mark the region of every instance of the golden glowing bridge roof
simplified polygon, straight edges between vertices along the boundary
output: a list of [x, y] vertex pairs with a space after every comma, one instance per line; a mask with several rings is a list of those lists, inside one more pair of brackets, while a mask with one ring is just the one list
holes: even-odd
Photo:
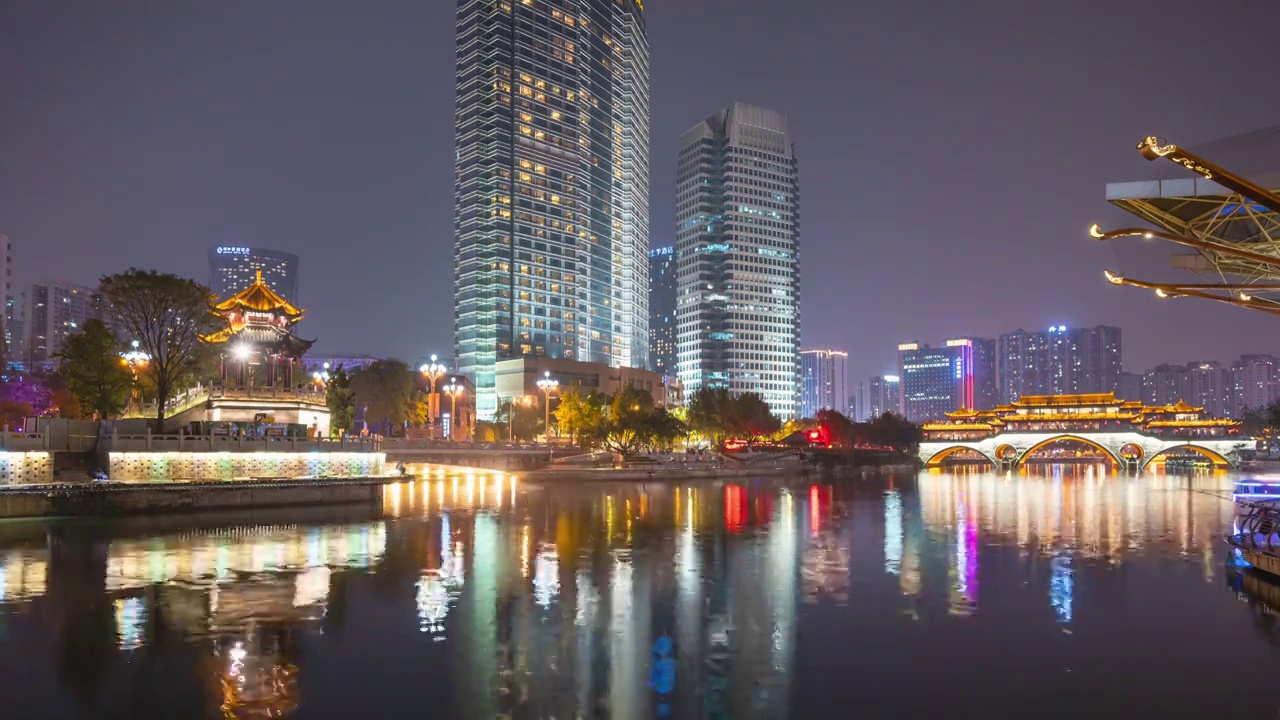
[[[1140, 401], [1120, 400], [1110, 393], [1054, 395], [1028, 395], [1010, 404], [1000, 405], [993, 410], [982, 411], [966, 408], [946, 413], [946, 420], [928, 422], [922, 425], [922, 430], [938, 432], [987, 430], [995, 434], [1007, 428], [1024, 430], [1027, 424], [1048, 422], [1063, 423], [1107, 422], [1127, 422], [1140, 427], [1179, 428], [1237, 427], [1238, 420], [1202, 418], [1204, 409], [1180, 400], [1174, 404], [1146, 406]], [[1193, 418], [1172, 419], [1170, 416], [1198, 416]]]
[[214, 311], [223, 314], [240, 310], [268, 313], [279, 313], [289, 318], [291, 324], [300, 321], [305, 311], [294, 306], [266, 285], [262, 278], [261, 270], [257, 270], [255, 282], [247, 288], [213, 306]]
[[1117, 406], [1124, 405], [1127, 401], [1116, 398], [1114, 392], [1106, 393], [1047, 395], [1024, 395], [1018, 400], [1011, 404], [1013, 408], [1038, 408], [1106, 406]]

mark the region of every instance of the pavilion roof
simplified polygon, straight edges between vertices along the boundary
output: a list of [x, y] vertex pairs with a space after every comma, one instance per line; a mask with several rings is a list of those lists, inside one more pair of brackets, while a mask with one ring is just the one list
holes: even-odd
[[253, 284], [236, 294], [214, 305], [213, 309], [221, 315], [239, 310], [269, 313], [279, 313], [288, 318], [291, 324], [301, 320], [305, 311], [294, 306], [274, 291], [263, 281], [261, 270], [258, 270]]

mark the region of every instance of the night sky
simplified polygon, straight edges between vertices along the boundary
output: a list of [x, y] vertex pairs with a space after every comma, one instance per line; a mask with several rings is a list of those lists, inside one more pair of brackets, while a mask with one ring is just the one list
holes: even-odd
[[[1263, 0], [994, 1], [653, 0], [647, 4], [652, 63], [652, 245], [672, 243], [676, 143], [680, 133], [736, 99], [788, 112], [800, 159], [803, 335], [805, 345], [848, 348], [853, 380], [896, 368], [896, 343], [1054, 326], [1109, 323], [1123, 327], [1126, 369], [1280, 350], [1275, 318], [1195, 300], [1159, 301], [1146, 291], [1108, 286], [1100, 270], [1130, 261], [1085, 235], [1092, 221], [1112, 228], [1132, 221], [1104, 201], [1105, 183], [1180, 174], [1143, 161], [1132, 146], [1149, 133], [1189, 147], [1280, 122], [1280, 99], [1264, 69], [1274, 66], [1280, 3]], [[387, 354], [413, 361], [430, 352], [451, 355], [454, 3], [449, 0], [229, 0], [190, 2], [124, 0], [5, 0], [0, 6], [0, 229], [13, 238], [16, 286], [49, 277], [84, 284], [133, 265], [208, 279], [206, 250], [217, 243], [275, 248], [301, 254], [302, 335], [320, 338], [315, 352]]]

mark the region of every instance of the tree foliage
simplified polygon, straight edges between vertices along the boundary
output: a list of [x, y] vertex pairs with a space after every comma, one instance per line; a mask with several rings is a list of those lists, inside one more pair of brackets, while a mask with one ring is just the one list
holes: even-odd
[[132, 268], [127, 272], [102, 278], [100, 288], [130, 340], [137, 340], [141, 350], [151, 357], [142, 370], [154, 388], [157, 399], [157, 424], [163, 425], [168, 400], [183, 383], [192, 379], [205, 362], [210, 349], [200, 338], [216, 330], [222, 320], [209, 309], [213, 294], [207, 288], [192, 280], [174, 275]]
[[408, 424], [418, 424], [423, 421], [425, 404], [422, 399], [422, 394], [416, 385], [416, 375], [404, 362], [397, 360], [379, 360], [368, 365], [354, 373], [349, 380], [354, 399], [354, 406], [363, 408], [366, 423], [374, 426], [389, 434]]
[[572, 443], [594, 440], [605, 420], [607, 398], [596, 392], [583, 394], [577, 388], [571, 387], [561, 395], [559, 404], [554, 414], [561, 433], [569, 433]]
[[351, 386], [351, 378], [342, 365], [338, 365], [330, 375], [326, 388], [326, 402], [329, 410], [331, 434], [337, 436], [344, 432], [352, 431], [354, 423], [355, 396]]
[[774, 434], [782, 427], [782, 423], [771, 411], [770, 407], [758, 393], [747, 393], [734, 397], [724, 388], [702, 388], [690, 398], [688, 413], [688, 424], [691, 429], [712, 440], [713, 444], [720, 445], [730, 436], [752, 441]]
[[81, 413], [107, 419], [117, 416], [124, 409], [132, 383], [132, 374], [120, 356], [121, 344], [116, 336], [100, 319], [87, 320], [81, 331], [68, 336], [57, 356], [59, 360], [58, 373], [65, 381], [69, 393], [75, 400]]

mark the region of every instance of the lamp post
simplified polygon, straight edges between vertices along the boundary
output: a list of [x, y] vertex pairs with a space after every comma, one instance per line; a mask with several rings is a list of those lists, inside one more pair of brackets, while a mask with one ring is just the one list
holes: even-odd
[[515, 443], [514, 432], [514, 417], [517, 404], [528, 406], [529, 396], [510, 397], [508, 409], [508, 442], [514, 447]]
[[552, 379], [549, 371], [544, 371], [544, 377], [538, 380], [536, 384], [539, 389], [543, 391], [545, 400], [545, 408], [544, 431], [549, 451], [549, 458], [554, 456], [551, 448], [549, 418], [550, 404], [549, 402], [550, 394], [557, 391], [559, 385], [558, 380]]
[[442, 364], [437, 362], [437, 355], [432, 354], [430, 363], [421, 366], [420, 370], [429, 383], [429, 418], [431, 429], [431, 438], [435, 440], [436, 417], [438, 413], [438, 405], [436, 387], [437, 380], [447, 372], [447, 368]]
[[451, 416], [448, 440], [452, 441], [455, 434], [455, 428], [457, 423], [456, 408], [457, 397], [465, 392], [465, 386], [457, 382], [457, 378], [451, 378], [450, 383], [443, 388], [444, 392], [451, 397]]
[[132, 340], [129, 351], [120, 354], [122, 362], [130, 369], [132, 376], [132, 389], [130, 395], [131, 404], [134, 402], [140, 402], [139, 394], [138, 381], [139, 369], [147, 364], [151, 357], [146, 353], [140, 350], [140, 343], [136, 340]]

